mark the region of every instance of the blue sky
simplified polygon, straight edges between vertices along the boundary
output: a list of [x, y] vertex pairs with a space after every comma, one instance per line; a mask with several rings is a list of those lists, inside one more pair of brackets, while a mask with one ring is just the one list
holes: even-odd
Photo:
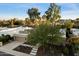
[[[20, 3], [15, 3], [17, 4], [13, 3], [15, 4], [11, 3], [3, 3], [1, 4], [0, 2], [0, 18], [5, 19], [6, 18], [7, 19], [16, 17], [14, 18], [23, 18], [28, 17], [27, 12], [28, 9], [34, 7], [35, 7], [39, 9], [39, 13], [40, 11], [42, 16], [48, 8], [50, 4], [48, 3], [22, 3], [24, 4]], [[76, 3], [59, 3], [61, 4], [57, 4], [61, 7], [61, 17], [66, 19], [67, 18], [75, 19], [75, 18], [79, 17], [79, 4], [78, 3], [74, 4]]]
[[79, 17], [79, 3], [62, 3], [64, 4], [59, 4], [57, 5], [61, 6], [61, 14], [62, 18], [64, 18], [67, 19], [65, 18], [70, 19], [68, 18], [74, 19]]
[[24, 3], [26, 4], [22, 3], [24, 4], [20, 3], [13, 4], [11, 3], [12, 4], [8, 3], [9, 4], [0, 4], [0, 18], [11, 18], [15, 17], [16, 18], [23, 18], [28, 17], [27, 12], [28, 9], [34, 7], [39, 9], [39, 13], [40, 11], [42, 16], [47, 9], [48, 9], [49, 5], [50, 4], [44, 3], [45, 4], [41, 3], [42, 4], [38, 3]]

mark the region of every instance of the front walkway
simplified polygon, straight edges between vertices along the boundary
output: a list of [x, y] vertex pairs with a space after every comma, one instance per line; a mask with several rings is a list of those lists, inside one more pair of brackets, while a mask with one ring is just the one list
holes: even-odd
[[13, 56], [13, 55], [0, 51], [0, 56]]
[[10, 54], [16, 56], [32, 56], [30, 55], [25, 53], [17, 52], [19, 51], [14, 51], [13, 49], [20, 45], [22, 45], [24, 42], [13, 41], [13, 42], [7, 44], [1, 47], [0, 46], [0, 51]]

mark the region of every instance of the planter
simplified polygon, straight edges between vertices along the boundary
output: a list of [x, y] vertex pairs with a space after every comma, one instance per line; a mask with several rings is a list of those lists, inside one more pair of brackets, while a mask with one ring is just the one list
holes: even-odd
[[3, 44], [2, 41], [1, 43], [0, 41], [0, 48]]

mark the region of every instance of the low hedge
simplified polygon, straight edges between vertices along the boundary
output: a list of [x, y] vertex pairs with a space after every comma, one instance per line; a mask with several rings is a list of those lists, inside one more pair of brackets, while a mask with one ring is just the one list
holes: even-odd
[[2, 42], [4, 44], [8, 42], [14, 38], [9, 35], [4, 35], [3, 33], [0, 37], [0, 42]]

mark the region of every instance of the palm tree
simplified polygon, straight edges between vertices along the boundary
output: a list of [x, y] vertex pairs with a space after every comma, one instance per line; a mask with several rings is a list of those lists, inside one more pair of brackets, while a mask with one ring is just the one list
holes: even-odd
[[32, 8], [27, 10], [29, 11], [27, 12], [29, 16], [32, 21], [33, 23], [35, 19], [39, 18], [40, 12], [39, 13], [37, 8]]

